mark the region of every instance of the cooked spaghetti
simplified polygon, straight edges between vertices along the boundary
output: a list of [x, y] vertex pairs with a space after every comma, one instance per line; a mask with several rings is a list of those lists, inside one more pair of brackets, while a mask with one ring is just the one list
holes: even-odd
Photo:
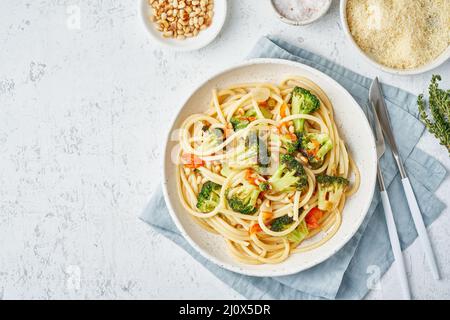
[[280, 263], [293, 253], [311, 250], [320, 246], [333, 237], [341, 223], [341, 215], [347, 197], [356, 192], [359, 186], [359, 172], [338, 132], [334, 118], [332, 105], [326, 94], [313, 82], [303, 77], [290, 77], [283, 80], [278, 86], [270, 83], [251, 83], [235, 85], [222, 90], [213, 90], [209, 109], [204, 113], [191, 115], [183, 122], [180, 132], [180, 148], [177, 158], [177, 177], [179, 198], [184, 207], [203, 228], [224, 238], [231, 254], [236, 260], [247, 264]]

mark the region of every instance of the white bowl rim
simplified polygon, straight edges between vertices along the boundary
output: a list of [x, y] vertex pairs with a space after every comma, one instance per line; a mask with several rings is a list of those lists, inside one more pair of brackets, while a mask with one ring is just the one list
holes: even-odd
[[350, 32], [347, 21], [346, 12], [346, 7], [348, 0], [340, 0], [340, 18], [341, 22], [344, 32], [354, 48], [364, 57], [364, 59], [374, 66], [384, 71], [392, 74], [403, 75], [414, 75], [424, 73], [434, 69], [446, 62], [450, 57], [450, 46], [445, 50], [435, 59], [424, 65], [416, 68], [408, 69], [399, 69], [391, 68], [380, 63], [379, 63], [373, 59], [358, 46]]
[[[211, 80], [225, 73], [247, 66], [258, 64], [281, 64], [295, 66], [302, 68], [313, 73], [318, 74], [326, 80], [330, 81], [336, 85], [345, 95], [357, 105], [358, 104], [348, 91], [335, 80], [322, 72], [316, 69], [298, 62], [283, 59], [265, 58], [256, 58], [244, 61], [222, 70], [213, 74], [193, 89], [187, 98], [183, 100], [177, 112], [170, 123], [170, 127], [167, 133], [164, 145], [162, 159], [163, 179], [162, 186], [164, 198], [166, 204], [170, 215], [173, 221], [182, 235], [193, 248], [205, 258], [210, 261], [223, 268], [240, 274], [259, 277], [263, 277], [284, 276], [294, 274], [308, 269], [330, 258], [351, 240], [359, 229], [366, 216], [372, 201], [367, 202], [364, 207], [360, 216], [359, 220], [355, 221], [353, 231], [341, 240], [341, 243], [321, 259], [316, 260], [300, 268], [295, 269], [294, 267], [284, 272], [269, 270], [249, 270], [244, 267], [234, 266], [228, 263], [221, 261], [204, 250], [190, 237], [178, 219], [169, 197], [166, 172], [168, 165], [172, 166], [172, 163], [167, 164], [165, 160], [167, 151], [174, 125], [181, 114], [186, 104], [194, 94]], [[362, 109], [360, 107], [357, 112], [361, 113], [365, 120], [365, 125], [370, 133], [370, 141], [367, 142], [371, 144], [370, 150], [372, 150], [372, 162], [377, 163], [377, 159], [374, 136], [369, 123]], [[367, 174], [368, 180], [372, 182], [370, 188], [370, 199], [372, 200], [374, 195], [376, 180], [376, 170], [374, 169], [372, 173]]]
[[332, 3], [332, 0], [327, 0], [329, 1], [327, 5], [323, 7], [322, 11], [316, 16], [307, 20], [292, 20], [281, 14], [277, 9], [273, 2], [275, 0], [270, 0], [271, 5], [273, 10], [279, 19], [281, 21], [288, 24], [295, 26], [304, 26], [312, 23], [318, 20], [325, 15], [328, 11]]
[[[138, 1], [140, 16], [145, 29], [151, 38], [152, 39], [164, 47], [169, 48], [175, 51], [185, 52], [197, 50], [207, 46], [217, 37], [223, 28], [225, 23], [228, 12], [228, 4], [227, 0], [214, 0], [217, 1], [222, 1], [224, 4], [224, 11], [219, 16], [214, 12], [213, 23], [218, 20], [218, 27], [216, 32], [212, 34], [207, 40], [194, 42], [187, 46], [179, 46], [169, 42], [161, 38], [156, 36], [150, 28], [154, 28], [148, 20], [148, 16], [145, 11], [149, 6], [147, 0]], [[174, 41], [177, 39], [170, 39]], [[156, 29], [153, 31], [158, 32]]]

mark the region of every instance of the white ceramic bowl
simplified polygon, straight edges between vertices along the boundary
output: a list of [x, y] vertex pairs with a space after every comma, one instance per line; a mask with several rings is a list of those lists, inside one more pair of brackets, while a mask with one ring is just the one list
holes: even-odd
[[[360, 107], [348, 92], [334, 80], [317, 70], [299, 63], [277, 59], [255, 59], [230, 68], [210, 78], [195, 89], [191, 95], [182, 105], [172, 124], [167, 136], [163, 161], [163, 188], [164, 196], [173, 220], [182, 234], [193, 247], [206, 258], [224, 268], [238, 273], [255, 276], [277, 276], [293, 274], [311, 267], [330, 257], [346, 244], [355, 233], [366, 215], [367, 211], [372, 200], [376, 177], [376, 165], [377, 161], [374, 138], [366, 117]], [[310, 251], [293, 255], [280, 264], [246, 265], [235, 261], [229, 256], [224, 239], [220, 236], [211, 234], [199, 227], [179, 201], [176, 184], [175, 165], [171, 159], [172, 153], [178, 144], [174, 139], [174, 132], [181, 124], [186, 117], [194, 113], [204, 112], [208, 108], [212, 89], [238, 83], [263, 81], [277, 83], [286, 75], [301, 75], [307, 77], [319, 85], [329, 97], [334, 106], [336, 122], [340, 132], [361, 172], [361, 183], [359, 191], [347, 200], [343, 214], [342, 224], [337, 233], [326, 243], [320, 247]]]
[[274, 0], [270, 0], [273, 9], [278, 18], [283, 22], [292, 25], [296, 26], [300, 26], [310, 24], [316, 21], [326, 14], [331, 6], [332, 0], [329, 0], [328, 2], [317, 15], [309, 19], [300, 21], [294, 20], [292, 20], [281, 14], [278, 9], [274, 4]]
[[151, 7], [148, 3], [148, 0], [140, 0], [140, 11], [142, 20], [145, 27], [154, 42], [177, 51], [190, 51], [199, 49], [206, 46], [214, 40], [220, 32], [225, 22], [227, 13], [227, 0], [214, 0], [214, 14], [211, 25], [194, 37], [181, 40], [170, 38], [164, 38], [161, 32], [156, 29], [156, 24], [151, 21], [150, 18], [153, 14], [152, 13]]
[[423, 73], [431, 70], [439, 66], [445, 62], [450, 58], [450, 46], [440, 55], [434, 60], [425, 65], [416, 68], [408, 69], [394, 69], [379, 63], [373, 59], [358, 46], [350, 32], [347, 21], [346, 8], [348, 0], [340, 0], [340, 17], [344, 32], [354, 48], [370, 63], [380, 69], [386, 72], [401, 75], [411, 75]]

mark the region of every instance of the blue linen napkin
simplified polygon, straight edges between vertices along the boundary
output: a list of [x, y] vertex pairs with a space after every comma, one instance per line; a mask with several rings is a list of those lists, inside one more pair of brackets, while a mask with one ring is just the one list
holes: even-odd
[[[169, 216], [160, 186], [152, 197], [140, 218], [149, 224], [156, 230], [180, 246], [226, 284], [247, 298], [256, 299], [361, 299], [369, 292], [368, 284], [369, 270], [375, 266], [382, 276], [393, 262], [393, 258], [383, 211], [378, 192], [376, 192], [365, 220], [353, 238], [337, 253], [319, 265], [291, 276], [261, 278], [242, 275], [223, 269], [205, 259], [187, 243], [181, 235]], [[400, 89], [387, 85], [382, 85], [396, 139], [427, 227], [437, 218], [444, 208], [444, 204], [435, 197], [434, 193], [446, 175], [446, 170], [439, 162], [416, 147], [425, 127], [419, 122], [415, 96]], [[277, 58], [295, 61], [311, 66], [329, 75], [346, 88], [365, 111], [371, 79], [364, 77], [315, 54], [297, 47], [277, 38], [262, 37], [258, 42], [248, 58]], [[408, 247], [417, 236], [404, 194], [396, 165], [389, 148], [380, 162], [389, 194], [401, 243], [402, 249]]]

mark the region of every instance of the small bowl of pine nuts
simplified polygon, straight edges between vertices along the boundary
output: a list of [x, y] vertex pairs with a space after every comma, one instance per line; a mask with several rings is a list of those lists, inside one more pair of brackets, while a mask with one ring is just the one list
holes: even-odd
[[214, 40], [219, 33], [223, 26], [227, 15], [227, 0], [141, 0], [141, 13], [143, 20], [145, 26], [152, 38], [158, 43], [179, 51], [187, 51], [199, 49], [207, 45]]

